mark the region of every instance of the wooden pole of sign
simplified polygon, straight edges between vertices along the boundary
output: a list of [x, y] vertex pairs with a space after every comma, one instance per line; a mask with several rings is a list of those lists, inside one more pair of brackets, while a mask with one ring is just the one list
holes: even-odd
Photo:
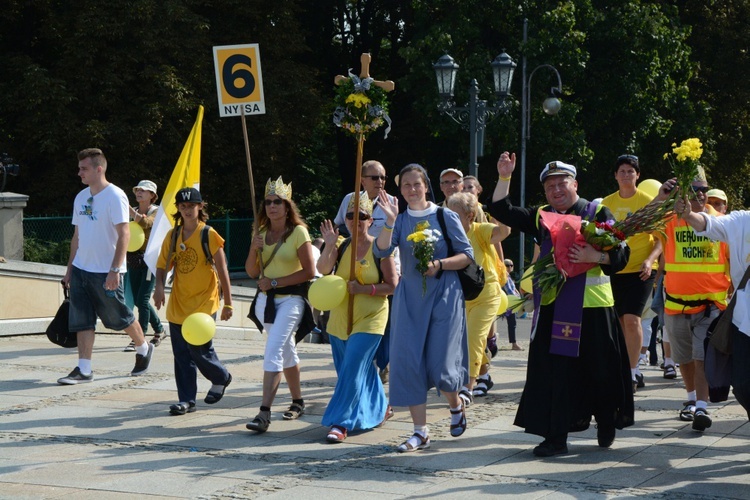
[[[361, 174], [363, 159], [364, 134], [360, 133], [358, 137], [357, 157], [355, 179], [355, 184], [353, 192], [353, 212], [354, 216], [350, 248], [351, 253], [349, 280], [355, 280], [358, 247], [359, 213], [359, 206], [361, 183]], [[372, 59], [370, 53], [363, 53], [360, 58], [361, 64], [360, 79], [370, 78], [369, 67]], [[351, 336], [353, 327], [353, 308], [354, 296], [349, 293], [348, 307], [347, 330], [347, 334]], [[394, 82], [390, 81], [381, 81], [373, 80], [372, 84], [377, 86], [388, 92], [394, 90], [395, 86]], [[334, 84], [339, 85], [349, 78], [342, 75], [337, 75], [334, 79]]]
[[[258, 219], [258, 211], [257, 207], [253, 172], [252, 168], [250, 150], [244, 108], [244, 104], [241, 108], [241, 119], [244, 142], [247, 166], [249, 178], [251, 197], [251, 201], [253, 213], [253, 237], [258, 234], [259, 230]], [[263, 277], [264, 272], [262, 259], [259, 254], [260, 277]]]

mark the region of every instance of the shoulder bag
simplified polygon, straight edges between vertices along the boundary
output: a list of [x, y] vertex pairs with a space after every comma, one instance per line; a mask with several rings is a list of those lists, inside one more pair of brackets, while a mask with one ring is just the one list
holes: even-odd
[[[456, 271], [458, 275], [464, 294], [465, 300], [470, 301], [476, 299], [481, 293], [484, 287], [485, 281], [484, 270], [472, 259], [471, 263], [461, 270]], [[455, 255], [451, 239], [448, 234], [444, 217], [443, 208], [439, 207], [437, 210], [437, 216], [447, 244], [449, 257]]]

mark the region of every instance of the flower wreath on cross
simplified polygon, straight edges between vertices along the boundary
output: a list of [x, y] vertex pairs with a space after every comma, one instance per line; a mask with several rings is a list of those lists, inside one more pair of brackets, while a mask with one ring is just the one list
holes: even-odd
[[373, 84], [374, 80], [372, 77], [360, 78], [353, 74], [350, 68], [347, 78], [343, 80], [336, 86], [334, 102], [335, 108], [333, 115], [333, 123], [349, 134], [356, 136], [362, 135], [366, 136], [386, 123], [388, 124], [384, 134], [386, 139], [391, 128], [391, 120], [388, 114], [388, 103], [385, 89]]

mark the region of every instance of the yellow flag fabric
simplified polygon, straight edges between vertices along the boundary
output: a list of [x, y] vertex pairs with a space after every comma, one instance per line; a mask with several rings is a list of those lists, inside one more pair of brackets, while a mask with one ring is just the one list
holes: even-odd
[[173, 227], [174, 222], [172, 215], [176, 212], [175, 195], [181, 189], [187, 187], [193, 187], [200, 190], [200, 163], [201, 153], [202, 123], [204, 112], [203, 106], [199, 106], [197, 118], [171, 176], [167, 186], [161, 197], [162, 201], [157, 213], [145, 253], [144, 260], [153, 274], [155, 274], [156, 265], [164, 238], [169, 230]]

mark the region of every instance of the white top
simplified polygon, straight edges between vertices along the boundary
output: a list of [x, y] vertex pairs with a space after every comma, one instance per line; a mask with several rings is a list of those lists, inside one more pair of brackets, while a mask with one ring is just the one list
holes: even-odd
[[[83, 190], [75, 197], [72, 222], [78, 229], [78, 248], [73, 261], [74, 266], [85, 271], [95, 273], [108, 273], [111, 267], [118, 238], [115, 225], [129, 222], [129, 207], [127, 195], [118, 187], [110, 183], [106, 188], [92, 197], [90, 187]], [[126, 265], [124, 259], [119, 268], [121, 273], [126, 273]]]

